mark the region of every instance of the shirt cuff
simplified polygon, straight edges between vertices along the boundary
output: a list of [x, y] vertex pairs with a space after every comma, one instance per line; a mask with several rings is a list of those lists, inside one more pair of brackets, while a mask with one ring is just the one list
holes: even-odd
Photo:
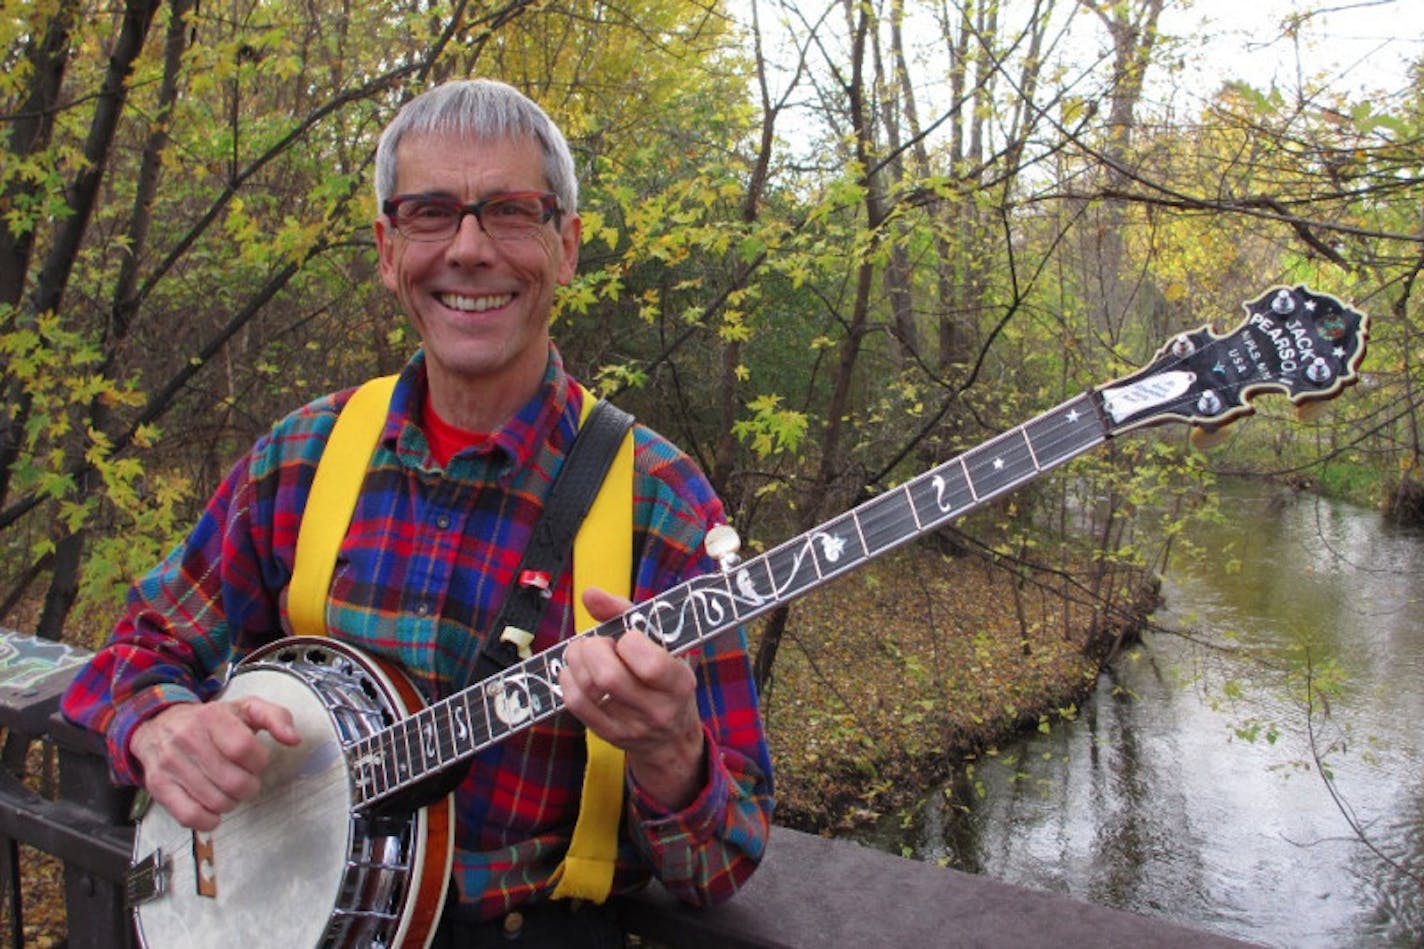
[[627, 779], [630, 805], [634, 816], [653, 842], [668, 837], [689, 837], [693, 839], [709, 839], [722, 822], [730, 779], [722, 765], [714, 737], [704, 722], [703, 764], [708, 780], [691, 803], [679, 811], [669, 811], [638, 785], [629, 771]]

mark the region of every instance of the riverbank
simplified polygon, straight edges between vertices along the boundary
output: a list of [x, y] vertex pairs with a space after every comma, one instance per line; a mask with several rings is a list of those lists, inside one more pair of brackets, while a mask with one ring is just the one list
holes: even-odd
[[[776, 777], [777, 823], [816, 833], [834, 834], [908, 807], [978, 757], [993, 754], [997, 742], [1026, 728], [1046, 729], [1076, 714], [1077, 703], [1092, 688], [1106, 659], [1125, 642], [1134, 639], [1157, 599], [1156, 586], [1137, 572], [1123, 571], [1095, 585], [1083, 567], [1063, 572], [1018, 571], [976, 555], [948, 558], [917, 544], [811, 595], [796, 605], [763, 702]], [[1094, 588], [1113, 592], [1094, 600]]]

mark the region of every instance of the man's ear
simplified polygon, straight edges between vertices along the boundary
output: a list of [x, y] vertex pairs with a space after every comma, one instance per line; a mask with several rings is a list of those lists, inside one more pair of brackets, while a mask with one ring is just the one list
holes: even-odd
[[558, 275], [559, 285], [567, 285], [572, 282], [577, 270], [579, 251], [581, 240], [581, 220], [576, 213], [566, 215], [560, 226], [560, 240], [563, 256], [563, 262]]
[[378, 267], [383, 282], [388, 289], [395, 290], [395, 234], [387, 218], [380, 216], [373, 221], [373, 229], [378, 255]]

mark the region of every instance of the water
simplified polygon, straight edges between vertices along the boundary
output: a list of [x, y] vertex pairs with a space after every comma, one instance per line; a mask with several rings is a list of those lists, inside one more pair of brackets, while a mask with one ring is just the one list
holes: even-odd
[[[1075, 722], [1018, 741], [926, 804], [890, 845], [909, 849], [916, 857], [1273, 946], [1386, 947], [1424, 945], [1424, 591], [1424, 533], [1390, 530], [1373, 511], [1250, 483], [1223, 486], [1230, 523], [1197, 530], [1193, 539], [1215, 555], [1210, 564], [1174, 566], [1164, 585], [1165, 606], [1154, 619], [1162, 628], [1193, 631], [1200, 640], [1155, 632], [1104, 674]], [[1304, 681], [1343, 674], [1344, 690], [1308, 710]]]

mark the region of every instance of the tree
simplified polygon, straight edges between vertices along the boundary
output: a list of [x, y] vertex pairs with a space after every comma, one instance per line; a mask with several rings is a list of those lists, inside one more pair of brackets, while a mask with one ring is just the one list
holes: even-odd
[[[1226, 88], [1199, 122], [1142, 122], [1144, 80], [1169, 39], [1157, 35], [1161, 1], [1004, 4], [753, 4], [745, 35], [721, 8], [673, 0], [452, 6], [438, 11], [249, 1], [218, 10], [184, 0], [101, 9], [55, 0], [6, 20], [8, 157], [0, 174], [0, 361], [8, 408], [0, 421], [0, 560], [8, 610], [47, 583], [46, 634], [55, 635], [72, 602], [100, 603], [169, 545], [234, 457], [277, 416], [312, 396], [399, 366], [413, 341], [371, 275], [368, 180], [375, 135], [404, 98], [441, 77], [485, 72], [523, 84], [565, 124], [582, 167], [585, 237], [580, 278], [561, 299], [557, 335], [573, 370], [687, 446], [709, 472], [746, 537], [772, 537], [807, 526], [1134, 364], [1172, 331], [1255, 293], [1260, 279], [1306, 279], [1347, 295], [1378, 296], [1397, 319], [1377, 325], [1378, 378], [1394, 398], [1361, 409], [1366, 438], [1318, 427], [1314, 443], [1272, 429], [1271, 439], [1309, 458], [1417, 460], [1417, 242], [1408, 215], [1418, 204], [1419, 77], [1395, 110], [1302, 92], [1293, 103], [1270, 91]], [[992, 549], [1014, 550], [1028, 524], [1056, 523], [1068, 543], [1071, 475], [965, 527]], [[1081, 63], [1059, 45], [1067, 29], [1095, 29], [1106, 59]], [[1140, 455], [1113, 459], [1125, 513]], [[1106, 554], [1131, 543], [1121, 520], [1096, 533]]]
[[[11, 59], [33, 65], [7, 92], [12, 141], [25, 163], [6, 162], [4, 308], [0, 332], [8, 410], [0, 436], [5, 492], [0, 509], [10, 607], [48, 571], [49, 587], [39, 632], [57, 637], [83, 580], [97, 596], [158, 555], [235, 454], [275, 417], [305, 398], [390, 367], [405, 356], [404, 331], [370, 278], [368, 173], [376, 134], [402, 99], [435, 77], [481, 68], [519, 77], [577, 132], [591, 164], [618, 163], [631, 147], [599, 148], [598, 135], [621, 131], [633, 140], [659, 117], [659, 107], [708, 79], [685, 63], [716, 50], [724, 21], [679, 3], [549, 8], [522, 2], [486, 9], [458, 3], [440, 16], [384, 4], [340, 11], [257, 2], [225, 12], [174, 0], [168, 4], [131, 2], [110, 22], [75, 3], [31, 7], [11, 38]], [[562, 51], [602, 49], [602, 58], [558, 56], [548, 42], [558, 35]], [[658, 56], [639, 46], [650, 38], [662, 45]], [[633, 58], [645, 73], [631, 83]]]

